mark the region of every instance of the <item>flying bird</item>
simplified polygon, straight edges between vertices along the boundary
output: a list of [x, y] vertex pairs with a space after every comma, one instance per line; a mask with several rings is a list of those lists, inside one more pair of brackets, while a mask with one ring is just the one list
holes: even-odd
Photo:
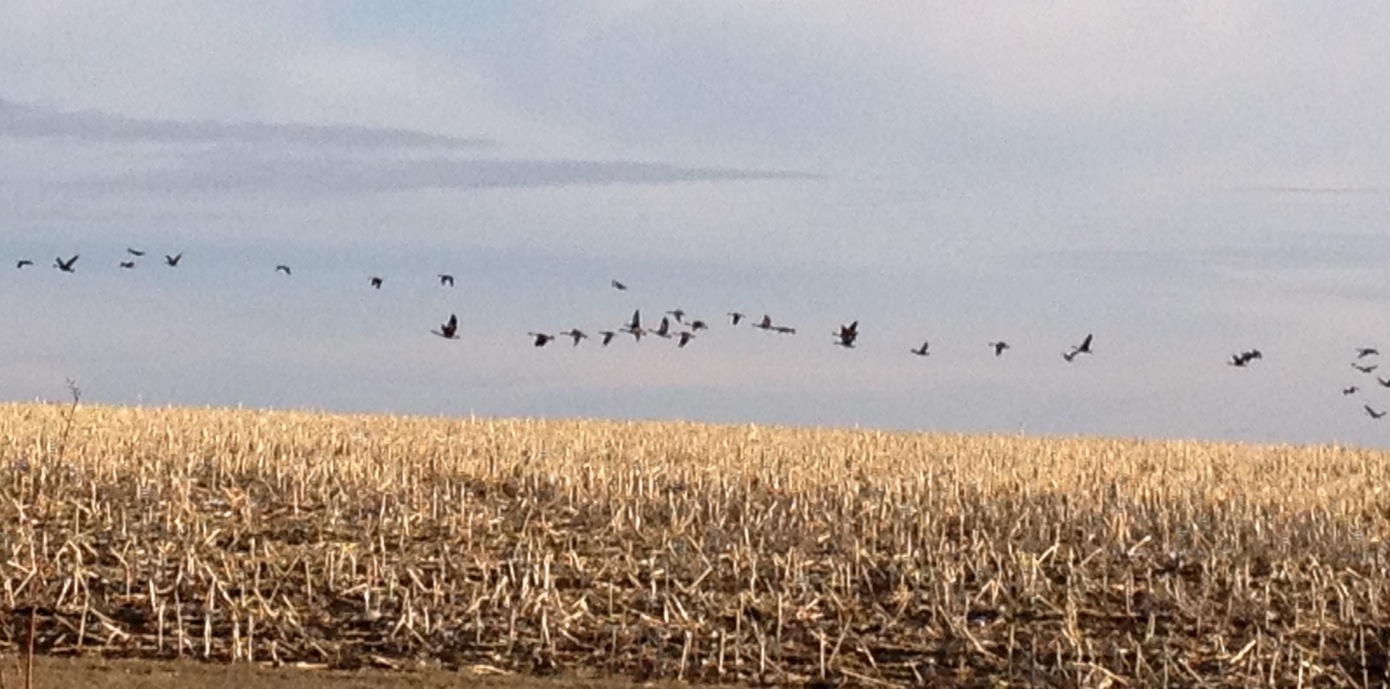
[[602, 336], [601, 343], [602, 346], [608, 346], [616, 335], [616, 332], [612, 331], [599, 331], [598, 334]]
[[587, 339], [589, 336], [582, 331], [576, 328], [558, 334], [570, 337], [573, 341], [573, 345], [577, 346], [581, 339]]
[[853, 348], [855, 340], [857, 339], [858, 333], [857, 329], [858, 323], [857, 320], [848, 325], [841, 326], [837, 335], [835, 335], [838, 341], [834, 344], [847, 348]]
[[650, 332], [651, 333], [663, 338], [669, 339], [673, 335], [670, 331], [670, 321], [668, 317], [663, 316], [662, 320], [656, 329]]
[[1376, 379], [1379, 384], [1383, 387], [1390, 388], [1390, 380], [1382, 377], [1377, 377]]
[[1232, 355], [1232, 359], [1228, 364], [1237, 367], [1245, 367], [1253, 360], [1262, 358], [1262, 353], [1257, 349], [1253, 349]]
[[746, 316], [746, 314], [740, 312], [732, 311], [731, 312], [727, 312], [727, 314], [731, 319], [732, 325], [737, 326]]
[[678, 308], [673, 310], [668, 311], [665, 313], [669, 315], [678, 323], [683, 323], [683, 319], [686, 312], [682, 309]]
[[1374, 409], [1368, 405], [1363, 405], [1363, 408], [1368, 415], [1373, 419], [1379, 419], [1386, 415], [1387, 411], [1378, 411]]
[[119, 267], [123, 269], [133, 269], [137, 264], [133, 261], [123, 261], [119, 263]]
[[611, 286], [615, 289], [621, 291], [625, 291], [629, 288], [625, 284], [615, 279], [610, 281]]
[[630, 321], [621, 331], [634, 335], [635, 340], [639, 341], [646, 331], [642, 328], [641, 323], [640, 310], [635, 310]]
[[288, 276], [292, 275], [291, 269], [288, 265], [280, 264], [275, 267], [275, 271], [283, 273]]
[[1083, 353], [1088, 354], [1092, 353], [1091, 346], [1093, 339], [1093, 334], [1088, 334], [1084, 339], [1081, 344], [1075, 347], [1068, 352], [1063, 354], [1064, 359], [1070, 363], [1076, 356]]
[[696, 336], [691, 332], [687, 331], [681, 331], [679, 335], [678, 347], [683, 348]]
[[442, 287], [443, 286], [448, 286], [452, 287], [455, 283], [455, 279], [453, 275], [449, 274], [438, 274], [438, 279]]
[[1363, 347], [1357, 349], [1357, 359], [1364, 358], [1370, 356], [1378, 355], [1379, 353], [1378, 349], [1371, 347]]
[[21, 269], [28, 266], [34, 266], [33, 260], [23, 259], [16, 262], [16, 269]]
[[1352, 362], [1351, 367], [1362, 373], [1368, 374], [1374, 371], [1378, 368], [1378, 365], [1374, 364], [1373, 365], [1365, 366], [1354, 363]]
[[913, 354], [924, 357], [929, 355], [928, 349], [929, 345], [929, 341], [924, 341], [919, 348], [908, 350]]
[[527, 333], [535, 339], [533, 343], [535, 347], [543, 347], [553, 340], [554, 336], [549, 334], [534, 332]]
[[702, 320], [697, 319], [697, 320], [692, 321], [689, 325], [692, 332], [708, 329], [707, 324]]
[[1352, 385], [1343, 389], [1342, 392], [1343, 396], [1355, 394], [1360, 389], [1356, 386]]
[[753, 327], [755, 327], [766, 330], [770, 330], [773, 329], [772, 319], [771, 319], [770, 315], [764, 314], [763, 319]]
[[370, 284], [373, 288], [380, 289], [383, 283], [383, 278], [376, 276], [372, 276], [370, 279]]
[[446, 339], [458, 339], [457, 332], [458, 321], [455, 314], [451, 314], [447, 322], [441, 325], [440, 330], [431, 332]]
[[1000, 356], [1006, 350], [1010, 348], [1010, 345], [1004, 341], [1000, 341], [996, 342], [990, 342], [989, 345], [993, 350], [996, 357]]
[[139, 257], [143, 257], [146, 253], [145, 251], [132, 248], [127, 248], [127, 253], [134, 256]]
[[771, 326], [771, 330], [780, 334], [796, 334], [796, 329], [792, 327], [784, 326]]
[[166, 264], [170, 267], [177, 267], [179, 263], [183, 256], [183, 252], [175, 255], [166, 255], [165, 260]]
[[75, 272], [74, 267], [75, 262], [79, 259], [79, 255], [73, 255], [72, 257], [65, 261], [61, 258], [55, 258], [55, 267], [64, 272], [71, 273]]

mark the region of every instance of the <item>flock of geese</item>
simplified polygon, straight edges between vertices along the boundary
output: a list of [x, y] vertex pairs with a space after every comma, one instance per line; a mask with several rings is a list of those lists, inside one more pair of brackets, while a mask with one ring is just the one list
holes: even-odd
[[[694, 340], [699, 332], [710, 328], [705, 321], [697, 318], [688, 319], [685, 311], [678, 308], [665, 312], [654, 328], [644, 325], [640, 309], [634, 311], [627, 323], [613, 329], [596, 331], [599, 344], [606, 347], [620, 334], [630, 335], [639, 343], [645, 335], [675, 341], [678, 348], [684, 348]], [[1381, 387], [1390, 388], [1390, 378], [1373, 375], [1380, 365], [1373, 359], [1381, 353], [1374, 347], [1356, 348], [1351, 367], [1362, 374], [1372, 376]], [[732, 311], [726, 313], [734, 327], [748, 321], [753, 328], [784, 335], [796, 335], [796, 328], [774, 323], [770, 315], [765, 314], [755, 322], [744, 312]], [[545, 347], [560, 337], [569, 338], [573, 347], [590, 338], [589, 334], [577, 328], [553, 333], [533, 331], [527, 333], [534, 347]], [[832, 333], [834, 345], [853, 349], [860, 333], [857, 319]], [[1064, 350], [1060, 356], [1069, 364], [1082, 354], [1092, 354], [1093, 334], [1087, 334], [1079, 343]], [[457, 314], [451, 313], [446, 321], [430, 333], [445, 339], [460, 340]], [[1247, 368], [1254, 362], [1263, 358], [1263, 353], [1256, 348], [1231, 355], [1228, 365], [1239, 368]], [[129, 270], [136, 268], [138, 259], [146, 256], [146, 251], [127, 247], [125, 257], [117, 263], [120, 269]], [[66, 258], [56, 257], [52, 267], [64, 273], [75, 273], [80, 254]], [[1370, 404], [1363, 404], [1362, 409], [1368, 417], [1377, 421], [1390, 414], [1390, 410], [1373, 408]], [[1012, 347], [1008, 342], [1001, 340], [987, 343], [996, 358]], [[178, 268], [183, 257], [181, 253], [163, 255], [163, 264], [169, 268]], [[923, 341], [920, 346], [907, 350], [911, 354], [921, 357], [929, 356], [930, 341]], [[456, 281], [452, 274], [440, 273], [435, 276], [441, 286], [453, 287]], [[373, 274], [367, 279], [370, 287], [379, 290], [384, 286], [385, 278]], [[1359, 385], [1351, 384], [1341, 390], [1343, 396], [1354, 396], [1362, 390]], [[291, 266], [278, 263], [273, 270], [288, 277], [294, 275]], [[35, 266], [35, 261], [21, 258], [14, 266], [21, 270]], [[609, 283], [614, 290], [627, 291], [628, 285], [616, 279]]]

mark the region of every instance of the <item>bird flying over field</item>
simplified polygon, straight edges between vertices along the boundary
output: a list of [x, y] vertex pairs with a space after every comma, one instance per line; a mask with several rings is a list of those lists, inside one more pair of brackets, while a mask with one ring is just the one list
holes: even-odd
[[1351, 367], [1362, 373], [1368, 374], [1374, 372], [1378, 367], [1378, 365], [1374, 364], [1367, 366], [1360, 365], [1352, 362]]
[[175, 255], [166, 255], [165, 260], [166, 264], [170, 267], [177, 267], [183, 256], [183, 252]]
[[1076, 356], [1080, 354], [1088, 354], [1092, 353], [1091, 347], [1093, 340], [1093, 334], [1088, 334], [1084, 339], [1080, 345], [1073, 347], [1070, 351], [1063, 354], [1064, 359], [1069, 362], [1073, 361]]
[[16, 268], [21, 269], [25, 267], [32, 266], [35, 264], [32, 260], [25, 259], [21, 259], [16, 262]]
[[1378, 355], [1379, 353], [1378, 349], [1371, 347], [1362, 347], [1356, 349], [1357, 353], [1356, 358], [1359, 359], [1371, 356]]
[[281, 272], [288, 276], [292, 275], [291, 269], [288, 265], [280, 264], [275, 267], [275, 272]]
[[376, 276], [372, 276], [369, 281], [372, 288], [379, 289], [382, 287], [384, 281], [382, 277]]
[[446, 339], [458, 339], [457, 332], [458, 321], [455, 314], [451, 314], [447, 322], [441, 325], [440, 330], [431, 332]]
[[924, 357], [929, 355], [928, 349], [929, 347], [929, 342], [925, 340], [919, 348], [908, 350], [913, 354]]
[[455, 285], [455, 279], [453, 275], [449, 274], [438, 274], [437, 276], [441, 286], [447, 286], [451, 287]]
[[626, 291], [628, 288], [626, 284], [615, 279], [610, 281], [610, 285], [615, 289], [619, 291]]
[[533, 343], [534, 347], [543, 347], [553, 340], [554, 340], [554, 336], [549, 334], [536, 332], [529, 332], [528, 335], [534, 338]]
[[842, 325], [839, 330], [835, 335], [837, 339], [836, 345], [848, 348], [853, 348], [855, 340], [857, 339], [858, 333], [857, 329], [858, 323], [857, 320], [847, 325]]
[[1378, 411], [1374, 409], [1369, 405], [1363, 405], [1363, 408], [1367, 414], [1373, 419], [1379, 419], [1386, 415], [1387, 412], [1383, 411]]
[[74, 255], [65, 261], [60, 257], [55, 259], [55, 267], [62, 271], [62, 272], [71, 273], [75, 272], [74, 265], [80, 255]]
[[570, 337], [573, 341], [573, 346], [577, 346], [582, 339], [586, 339], [590, 336], [584, 332], [576, 328], [558, 334]]
[[1006, 350], [1010, 348], [1010, 345], [1004, 341], [999, 341], [995, 342], [990, 342], [988, 346], [992, 348], [996, 357], [1000, 356]]

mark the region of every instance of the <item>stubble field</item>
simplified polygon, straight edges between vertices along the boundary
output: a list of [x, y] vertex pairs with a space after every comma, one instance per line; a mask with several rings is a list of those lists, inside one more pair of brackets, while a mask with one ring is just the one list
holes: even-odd
[[844, 683], [875, 686], [1372, 685], [1387, 682], [1390, 616], [1386, 537], [1390, 530], [1390, 455], [1378, 451], [1088, 439], [964, 436], [663, 423], [442, 419], [221, 410], [35, 405], [0, 405], [0, 651], [13, 660], [32, 642], [39, 655], [197, 661], [502, 676], [610, 677], [728, 683]]

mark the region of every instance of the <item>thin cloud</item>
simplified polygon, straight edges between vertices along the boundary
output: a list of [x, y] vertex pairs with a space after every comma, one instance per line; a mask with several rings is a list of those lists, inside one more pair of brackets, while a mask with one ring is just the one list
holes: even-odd
[[809, 175], [794, 172], [686, 167], [659, 163], [547, 159], [489, 160], [445, 158], [405, 159], [368, 156], [259, 157], [226, 152], [190, 157], [172, 168], [134, 172], [111, 177], [92, 177], [75, 184], [107, 190], [163, 191], [167, 192], [262, 191], [313, 193], [346, 193], [401, 192], [425, 190], [608, 184], [663, 184], [700, 181], [803, 179]]
[[182, 121], [138, 119], [96, 111], [66, 112], [24, 105], [0, 99], [0, 137], [29, 138], [68, 138], [102, 142], [231, 143], [276, 146], [287, 145], [350, 148], [424, 148], [467, 149], [488, 146], [493, 142], [480, 138], [463, 138], [401, 129], [335, 125], [280, 124], [252, 122], [226, 123], [207, 121]]

